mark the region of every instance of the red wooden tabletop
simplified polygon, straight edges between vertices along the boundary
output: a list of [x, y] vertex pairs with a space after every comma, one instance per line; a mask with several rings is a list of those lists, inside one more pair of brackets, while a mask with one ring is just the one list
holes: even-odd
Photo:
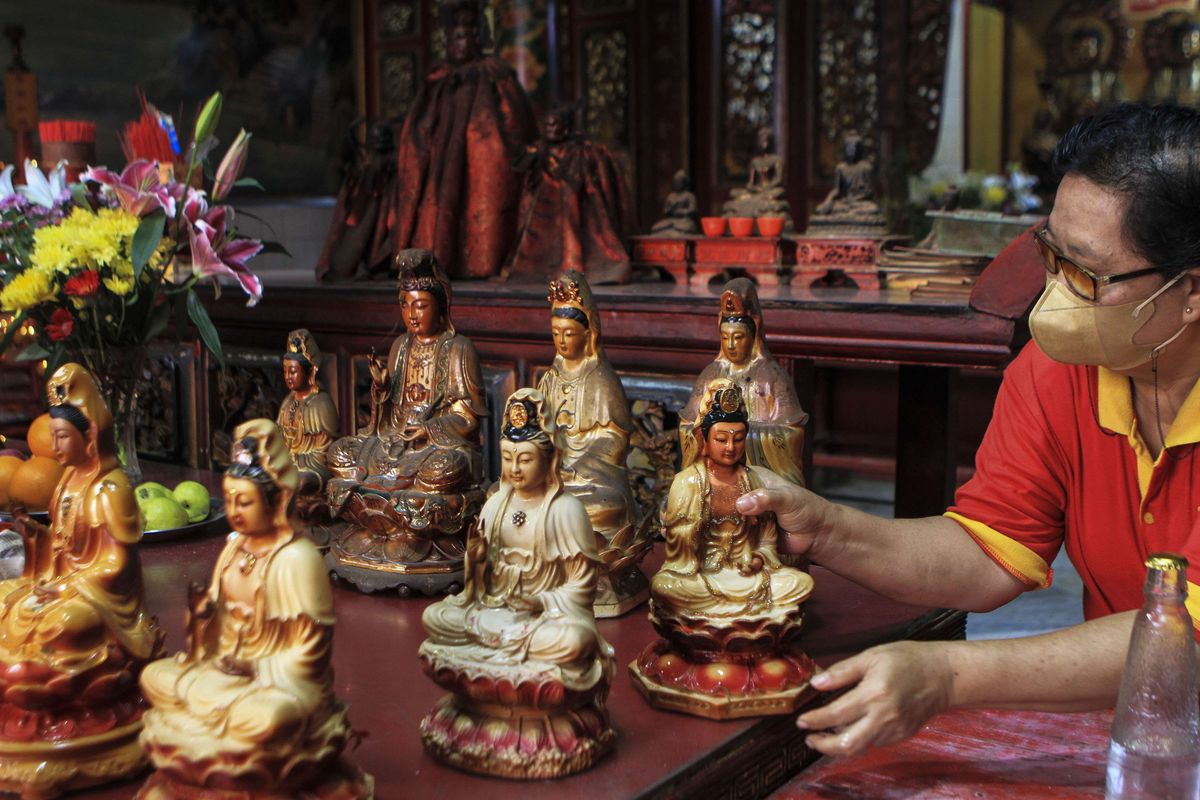
[[867, 800], [966, 798], [991, 800], [1100, 797], [1104, 796], [1105, 767], [1112, 712], [1054, 713], [990, 710], [955, 710], [934, 717], [919, 734], [907, 741], [850, 758], [824, 757], [771, 795], [776, 800], [804, 800], [840, 798]]

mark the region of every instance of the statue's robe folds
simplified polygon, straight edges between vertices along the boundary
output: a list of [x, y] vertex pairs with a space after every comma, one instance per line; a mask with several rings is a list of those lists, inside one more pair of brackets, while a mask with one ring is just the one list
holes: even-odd
[[331, 475], [326, 463], [326, 452], [338, 435], [338, 413], [329, 394], [316, 389], [302, 399], [290, 392], [281, 405], [277, 420], [297, 468], [317, 475], [322, 486]]
[[590, 284], [629, 282], [632, 267], [624, 239], [634, 229], [633, 208], [626, 182], [620, 166], [606, 147], [583, 140], [571, 140], [563, 143], [532, 148], [524, 161], [527, 173], [521, 198], [518, 240], [506, 271], [508, 275], [544, 278], [562, 271], [577, 270], [583, 273]]
[[[701, 462], [682, 470], [673, 480], [662, 521], [666, 545], [664, 564], [651, 582], [651, 594], [660, 611], [672, 617], [681, 614], [718, 619], [733, 619], [794, 612], [812, 590], [813, 580], [802, 571], [781, 565], [777, 551], [777, 525], [773, 514], [742, 518], [736, 529], [720, 533], [714, 529], [711, 506], [711, 486], [705, 465]], [[763, 487], [764, 481], [756, 467], [749, 467], [745, 476], [749, 491]], [[748, 567], [756, 556], [762, 560], [762, 569], [743, 575], [738, 567]]]
[[440, 65], [429, 74], [406, 119], [398, 144], [398, 195], [395, 238], [397, 251], [409, 248], [430, 249], [451, 278], [485, 278], [499, 274], [512, 245], [521, 190], [521, 177], [511, 166], [535, 137], [537, 129], [532, 107], [513, 69], [499, 58], [487, 57], [458, 66]]
[[[142, 538], [142, 518], [126, 474], [118, 468], [96, 475], [77, 492], [67, 488], [77, 476], [76, 467], [68, 467], [51, 498], [51, 526], [36, 536], [21, 577], [0, 582], [0, 663], [33, 662], [62, 673], [79, 674], [110, 659], [109, 646], [117, 646], [132, 660], [146, 660], [154, 656], [162, 635], [143, 602], [141, 566], [133, 546]], [[37, 586], [53, 593], [43, 597], [35, 591]]]
[[[514, 669], [562, 683], [569, 690], [584, 691], [611, 680], [614, 668], [614, 651], [598, 632], [592, 610], [598, 564], [595, 536], [581, 502], [562, 490], [551, 493], [523, 524], [531, 534], [526, 545], [503, 541], [500, 528], [514, 490], [504, 483], [482, 508], [479, 524], [488, 555], [483, 564], [467, 561], [465, 589], [427, 608], [421, 619], [429, 637], [421, 646], [420, 653], [443, 664], [452, 663], [471, 675], [494, 677]], [[518, 597], [538, 600], [541, 611], [521, 609]]]
[[[215, 613], [200, 626], [201, 654], [190, 661], [186, 656], [157, 660], [145, 669], [140, 683], [153, 708], [146, 715], [143, 742], [154, 751], [191, 764], [192, 768], [274, 772], [280, 760], [318, 762], [340, 750], [348, 735], [344, 707], [333, 697], [331, 663], [334, 618], [332, 594], [322, 558], [313, 543], [297, 535], [269, 555], [250, 610], [228, 601], [221, 581], [227, 570], [236, 569], [244, 537], [234, 531], [218, 559], [208, 594]], [[219, 667], [223, 655], [252, 665], [253, 675], [231, 675]]]
[[538, 388], [546, 398], [549, 418], [554, 423], [556, 443], [561, 454], [559, 474], [565, 488], [584, 504], [593, 530], [608, 542], [624, 528], [634, 523], [637, 509], [629, 484], [625, 462], [633, 426], [630, 410], [616, 373], [608, 363], [594, 357], [587, 360], [573, 375], [568, 372], [560, 355], [540, 380]]

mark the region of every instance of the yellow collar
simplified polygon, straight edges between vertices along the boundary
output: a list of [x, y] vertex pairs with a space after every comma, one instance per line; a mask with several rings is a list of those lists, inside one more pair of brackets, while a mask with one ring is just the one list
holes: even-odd
[[[1113, 432], [1126, 435], [1133, 439], [1137, 432], [1130, 382], [1128, 378], [1101, 366], [1098, 370], [1098, 415], [1100, 425]], [[1200, 442], [1200, 380], [1193, 387], [1166, 434], [1166, 447]]]

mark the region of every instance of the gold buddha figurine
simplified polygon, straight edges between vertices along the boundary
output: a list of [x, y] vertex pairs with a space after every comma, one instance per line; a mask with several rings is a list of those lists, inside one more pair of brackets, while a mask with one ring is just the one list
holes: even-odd
[[223, 488], [227, 517], [234, 530], [218, 558], [209, 589], [191, 586], [187, 650], [148, 665], [140, 681], [151, 708], [146, 714], [142, 742], [157, 770], [137, 797], [152, 800], [186, 797], [208, 800], [307, 797], [354, 800], [373, 797], [371, 780], [341, 756], [352, 734], [346, 718], [346, 706], [334, 695], [331, 663], [334, 621], [332, 592], [324, 563], [314, 544], [294, 531], [288, 520], [289, 506], [301, 481], [277, 424], [263, 418], [242, 423], [234, 433], [233, 462], [224, 475]]
[[793, 231], [794, 225], [784, 185], [784, 161], [776, 151], [774, 131], [769, 127], [762, 127], [757, 131], [755, 144], [758, 152], [752, 157], [746, 185], [732, 190], [729, 199], [723, 206], [723, 214], [727, 217], [780, 217], [784, 219], [784, 230]]
[[792, 381], [775, 360], [766, 345], [761, 305], [753, 282], [746, 278], [737, 278], [727, 283], [722, 293], [718, 318], [721, 346], [717, 358], [702, 371], [687, 405], [681, 415], [680, 436], [683, 467], [698, 460], [701, 441], [692, 435], [695, 422], [705, 411], [702, 401], [707, 385], [716, 378], [729, 378], [738, 385], [749, 410], [750, 429], [745, 442], [747, 462], [752, 465], [766, 468], [789, 481], [801, 486], [805, 485], [802, 469], [803, 445], [808, 414], [801, 408]]
[[618, 377], [605, 356], [601, 340], [601, 323], [598, 308], [583, 274], [571, 271], [549, 285], [549, 300], [552, 310], [551, 329], [557, 355], [537, 387], [545, 398], [556, 446], [561, 454], [559, 473], [563, 487], [583, 503], [598, 538], [602, 568], [594, 609], [597, 617], [616, 617], [639, 605], [648, 597], [648, 581], [637, 564], [651, 545], [650, 529], [653, 515], [642, 516], [630, 488], [626, 462], [633, 425], [629, 404]]
[[386, 362], [372, 355], [369, 365], [372, 379], [372, 419], [367, 427], [332, 444], [325, 460], [334, 476], [328, 483], [326, 492], [331, 512], [346, 524], [343, 531], [334, 532], [327, 559], [332, 570], [365, 591], [395, 588], [406, 595], [416, 590], [429, 594], [461, 586], [464, 537], [483, 502], [480, 421], [487, 413], [479, 358], [469, 338], [456, 333], [450, 317], [451, 285], [428, 250], [404, 250], [397, 256], [401, 309], [406, 331], [394, 340]]
[[160, 655], [162, 633], [144, 605], [142, 572], [135, 545], [142, 538], [143, 522], [132, 487], [117, 461], [112, 416], [91, 374], [78, 364], [69, 363], [56, 370], [47, 383], [54, 453], [65, 470], [51, 498], [49, 528], [20, 516], [19, 521], [26, 552], [23, 575], [0, 583], [0, 790], [28, 797], [51, 797], [65, 791], [127, 777], [143, 769], [146, 760], [137, 741], [145, 705], [136, 681], [146, 663]]
[[675, 475], [662, 519], [666, 550], [664, 565], [651, 581], [650, 620], [663, 639], [650, 644], [630, 666], [635, 684], [654, 706], [712, 718], [725, 718], [789, 712], [795, 709], [814, 669], [812, 661], [794, 646], [802, 624], [802, 605], [813, 589], [813, 579], [802, 571], [782, 565], [776, 548], [777, 530], [774, 515], [752, 517], [740, 515], [735, 504], [739, 496], [780, 478], [764, 468], [747, 465], [745, 458], [748, 431], [753, 428], [740, 388], [733, 380], [719, 378], [706, 385], [702, 406], [704, 414], [693, 431], [703, 457]]
[[886, 229], [886, 220], [876, 199], [874, 162], [866, 154], [866, 141], [855, 131], [847, 131], [842, 140], [843, 158], [836, 166], [834, 184], [823, 201], [814, 208], [808, 224], [807, 234], [860, 234], [881, 235]]
[[468, 543], [465, 585], [461, 592], [426, 608], [422, 621], [428, 636], [418, 651], [426, 674], [449, 692], [420, 724], [425, 748], [441, 761], [469, 771], [512, 778], [554, 778], [586, 769], [612, 748], [616, 735], [610, 726], [605, 703], [614, 671], [614, 651], [598, 632], [592, 610], [599, 565], [596, 542], [584, 505], [561, 485], [558, 475], [559, 454], [550, 436], [544, 397], [536, 389], [521, 389], [509, 397], [500, 444], [502, 475], [497, 489], [485, 503]]
[[320, 493], [331, 474], [326, 465], [326, 452], [338, 435], [338, 414], [330, 394], [322, 391], [318, 381], [321, 353], [316, 340], [307, 329], [298, 329], [289, 333], [283, 361], [283, 377], [289, 392], [280, 407], [277, 422], [300, 475], [298, 496]]

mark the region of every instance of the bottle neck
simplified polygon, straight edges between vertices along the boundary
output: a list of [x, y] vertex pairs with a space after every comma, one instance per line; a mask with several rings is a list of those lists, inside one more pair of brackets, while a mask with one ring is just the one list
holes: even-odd
[[1147, 601], [1165, 601], [1183, 603], [1187, 592], [1186, 572], [1180, 569], [1160, 569], [1151, 567], [1148, 571], [1144, 587], [1144, 596]]

